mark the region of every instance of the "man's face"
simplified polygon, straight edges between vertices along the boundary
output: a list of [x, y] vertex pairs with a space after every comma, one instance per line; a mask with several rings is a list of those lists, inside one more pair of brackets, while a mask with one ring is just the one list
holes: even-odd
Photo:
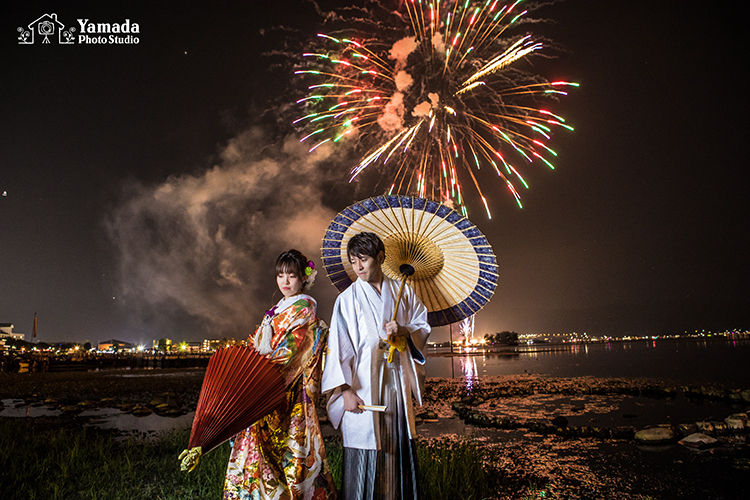
[[360, 279], [369, 283], [379, 283], [382, 279], [382, 273], [381, 266], [384, 259], [384, 255], [381, 251], [376, 258], [371, 257], [367, 255], [361, 255], [357, 256], [353, 255], [349, 256], [353, 269]]

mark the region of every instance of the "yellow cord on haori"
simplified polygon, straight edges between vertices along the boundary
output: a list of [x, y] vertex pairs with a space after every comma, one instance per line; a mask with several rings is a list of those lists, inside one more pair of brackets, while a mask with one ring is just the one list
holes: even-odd
[[401, 336], [394, 336], [390, 335], [387, 341], [390, 346], [388, 354], [387, 362], [392, 362], [395, 351], [404, 352], [407, 346], [407, 341], [405, 337]]

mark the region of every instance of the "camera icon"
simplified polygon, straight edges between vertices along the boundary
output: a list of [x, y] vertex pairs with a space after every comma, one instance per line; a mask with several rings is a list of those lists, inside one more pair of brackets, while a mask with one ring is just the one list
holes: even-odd
[[55, 27], [53, 23], [49, 21], [43, 21], [38, 24], [38, 30], [39, 34], [44, 36], [53, 35], [55, 31]]

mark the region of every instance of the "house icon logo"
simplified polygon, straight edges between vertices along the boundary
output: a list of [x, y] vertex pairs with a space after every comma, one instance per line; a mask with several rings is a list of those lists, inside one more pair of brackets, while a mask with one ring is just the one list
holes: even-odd
[[31, 23], [25, 28], [21, 27], [17, 28], [19, 44], [34, 44], [35, 40], [39, 40], [41, 44], [49, 44], [53, 42], [60, 44], [75, 44], [75, 38], [74, 33], [77, 28], [71, 27], [65, 31], [65, 25], [57, 19], [57, 14], [52, 14], [45, 14]]

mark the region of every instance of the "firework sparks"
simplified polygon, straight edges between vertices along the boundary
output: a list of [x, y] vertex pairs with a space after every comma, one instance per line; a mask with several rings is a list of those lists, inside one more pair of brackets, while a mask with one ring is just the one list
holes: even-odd
[[403, 23], [403, 29], [376, 31], [377, 21], [369, 22], [369, 30], [356, 29], [342, 30], [347, 36], [318, 35], [316, 50], [304, 53], [304, 64], [295, 74], [310, 77], [309, 95], [297, 102], [306, 108], [305, 114], [293, 123], [306, 131], [302, 139], [312, 152], [323, 144], [340, 141], [350, 135], [364, 145], [376, 143], [351, 170], [351, 180], [372, 165], [387, 166], [393, 178], [390, 192], [418, 195], [452, 203], [467, 216], [463, 183], [470, 178], [490, 218], [489, 206], [475, 171], [489, 167], [505, 184], [521, 207], [518, 186], [528, 187], [517, 165], [539, 163], [554, 169], [551, 160], [558, 154], [547, 145], [555, 128], [574, 130], [561, 117], [537, 106], [540, 98], [566, 95], [565, 89], [578, 84], [561, 81], [551, 81], [514, 69], [513, 63], [542, 49], [542, 44], [528, 34], [510, 35], [526, 15], [517, 2], [503, 5], [497, 1], [405, 0], [397, 16], [393, 14], [394, 24]]
[[460, 326], [460, 334], [464, 337], [466, 346], [471, 345], [474, 338], [475, 316], [473, 315], [468, 317], [461, 321]]

